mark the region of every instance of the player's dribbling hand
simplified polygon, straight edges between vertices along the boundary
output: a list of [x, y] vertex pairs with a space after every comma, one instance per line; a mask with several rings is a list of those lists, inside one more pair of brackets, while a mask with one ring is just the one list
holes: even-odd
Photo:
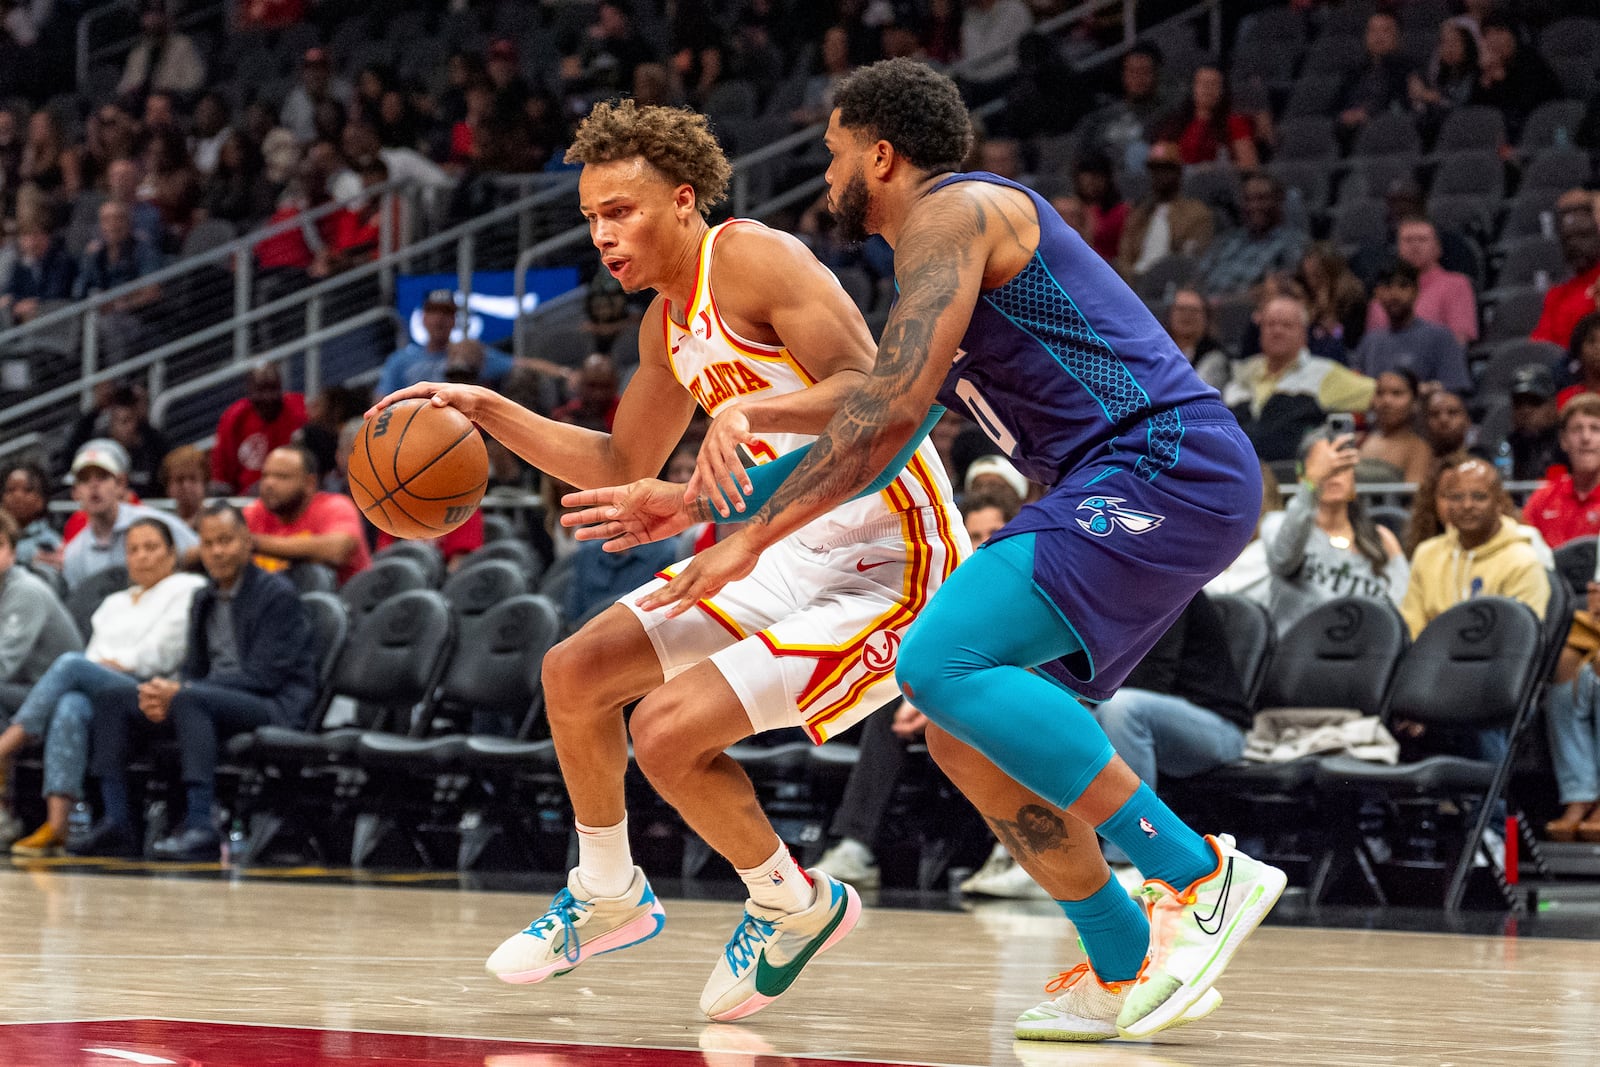
[[576, 528], [575, 539], [582, 541], [603, 540], [602, 550], [614, 553], [674, 536], [694, 524], [679, 484], [647, 477], [625, 485], [577, 491], [562, 496], [562, 506], [580, 509], [560, 515], [562, 526]]
[[684, 499], [689, 502], [704, 494], [723, 517], [730, 515], [729, 500], [733, 505], [733, 510], [745, 511], [745, 499], [754, 490], [739, 452], [739, 446], [752, 446], [756, 440], [750, 429], [748, 419], [736, 406], [713, 418], [698, 452], [695, 471], [686, 488]]
[[450, 406], [461, 412], [469, 421], [476, 422], [483, 398], [496, 396], [494, 392], [482, 386], [431, 382], [419, 382], [396, 391], [380, 399], [364, 413], [364, 418], [370, 419], [378, 412], [389, 405], [406, 399], [431, 397], [435, 406]]
[[713, 597], [728, 584], [747, 576], [753, 571], [760, 554], [745, 547], [740, 536], [736, 534], [728, 539], [710, 547], [696, 555], [679, 574], [662, 587], [636, 601], [637, 606], [646, 611], [666, 609], [667, 618], [674, 618], [691, 608], [699, 601]]

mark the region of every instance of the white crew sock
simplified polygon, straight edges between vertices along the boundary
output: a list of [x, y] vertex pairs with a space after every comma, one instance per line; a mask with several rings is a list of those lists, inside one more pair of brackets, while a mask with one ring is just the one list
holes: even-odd
[[792, 914], [808, 909], [815, 902], [815, 891], [810, 877], [796, 863], [785, 844], [780, 840], [774, 853], [760, 865], [749, 869], [736, 869], [749, 889], [750, 899], [760, 907]]
[[578, 866], [579, 882], [596, 897], [617, 897], [626, 892], [632, 882], [634, 869], [627, 831], [627, 820], [625, 816], [622, 821], [610, 827], [593, 827], [575, 823], [578, 834], [579, 855]]

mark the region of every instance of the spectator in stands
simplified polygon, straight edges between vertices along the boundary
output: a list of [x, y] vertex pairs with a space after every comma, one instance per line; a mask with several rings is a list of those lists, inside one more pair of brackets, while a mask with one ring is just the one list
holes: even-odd
[[1370, 428], [1362, 437], [1359, 448], [1359, 459], [1379, 461], [1394, 467], [1401, 481], [1417, 484], [1425, 478], [1434, 460], [1434, 454], [1429, 444], [1415, 429], [1420, 384], [1417, 375], [1408, 368], [1398, 367], [1386, 370], [1377, 375], [1371, 410]]
[[323, 249], [316, 255], [308, 272], [312, 278], [326, 278], [375, 259], [379, 255], [383, 237], [383, 213], [387, 210], [391, 235], [399, 234], [399, 202], [373, 191], [390, 179], [387, 165], [381, 157], [373, 156], [357, 164], [360, 187], [358, 198], [329, 215], [331, 229]]
[[314, 456], [304, 446], [292, 444], [274, 449], [267, 457], [259, 485], [259, 499], [248, 503], [243, 513], [255, 541], [256, 565], [267, 570], [280, 570], [300, 561], [318, 563], [334, 568], [341, 584], [370, 565], [371, 559], [359, 510], [348, 496], [319, 491], [320, 474]]
[[13, 322], [26, 323], [38, 315], [44, 303], [69, 300], [71, 296], [76, 267], [62, 243], [52, 237], [50, 230], [41, 220], [24, 219], [20, 224], [17, 244], [18, 254], [5, 289], [0, 295], [0, 309], [8, 311]]
[[204, 505], [209, 473], [209, 460], [204, 451], [193, 445], [182, 445], [167, 452], [162, 461], [160, 470], [161, 482], [165, 495], [171, 500], [174, 514], [192, 529], [196, 527], [199, 515]]
[[1243, 224], [1222, 234], [1212, 242], [1198, 266], [1197, 273], [1208, 296], [1218, 296], [1243, 292], [1274, 271], [1292, 272], [1297, 268], [1306, 243], [1305, 235], [1284, 223], [1284, 191], [1278, 180], [1265, 172], [1255, 171], [1244, 178], [1241, 189], [1241, 212]]
[[271, 451], [289, 443], [308, 418], [303, 394], [284, 391], [281, 372], [277, 365], [263, 363], [251, 368], [245, 379], [247, 395], [226, 408], [218, 422], [215, 443], [211, 453], [212, 483], [217, 492], [236, 495], [250, 492], [260, 478], [265, 460]]
[[1359, 457], [1352, 438], [1345, 436], [1332, 441], [1318, 434], [1305, 452], [1303, 473], [1283, 512], [1264, 517], [1260, 532], [1273, 578], [1270, 613], [1281, 634], [1324, 601], [1345, 596], [1387, 598], [1398, 605], [1407, 587], [1408, 567], [1398, 539], [1385, 527], [1373, 523], [1355, 489], [1354, 467]]
[[1436, 504], [1446, 531], [1419, 544], [1412, 559], [1410, 579], [1400, 610], [1414, 638], [1428, 622], [1461, 600], [1477, 596], [1505, 596], [1525, 602], [1542, 618], [1550, 593], [1545, 566], [1514, 520], [1501, 513], [1503, 487], [1494, 466], [1480, 459], [1472, 458], [1445, 468], [1439, 476]]
[[417, 382], [428, 380], [429, 374], [445, 360], [456, 321], [457, 311], [455, 291], [439, 288], [428, 293], [422, 304], [421, 319], [426, 339], [422, 343], [412, 340], [386, 358], [374, 394], [379, 398]]
[[1202, 380], [1220, 392], [1225, 390], [1232, 370], [1230, 358], [1213, 335], [1209, 305], [1198, 291], [1191, 288], [1181, 288], [1176, 291], [1168, 308], [1166, 325], [1169, 335], [1188, 359]]
[[156, 244], [169, 254], [177, 254], [194, 223], [204, 195], [201, 175], [189, 157], [186, 140], [181, 131], [172, 127], [163, 127], [151, 132], [145, 157], [150, 191], [150, 204], [157, 212], [161, 223]]
[[179, 557], [168, 526], [150, 517], [132, 523], [126, 534], [129, 588], [109, 595], [93, 613], [88, 648], [80, 653], [75, 627], [71, 647], [62, 651], [38, 681], [0, 739], [0, 765], [31, 740], [44, 739], [44, 791], [48, 820], [13, 847], [13, 854], [27, 856], [58, 855], [66, 845], [68, 814], [81, 795], [88, 766], [90, 725], [96, 709], [119, 707], [129, 713], [136, 708], [139, 681], [175, 671], [183, 659], [192, 598], [205, 580], [178, 570]]
[[[364, 388], [337, 385], [326, 387], [308, 402], [307, 409], [307, 422], [291, 437], [291, 443], [303, 444], [313, 455], [318, 470], [324, 472], [324, 478], [336, 469], [338, 444], [344, 426], [352, 419], [359, 421], [371, 402], [370, 394]], [[341, 485], [337, 491], [344, 492], [346, 487]]]
[[1524, 521], [1538, 530], [1551, 547], [1557, 549], [1571, 540], [1600, 534], [1600, 453], [1600, 395], [1584, 394], [1571, 399], [1560, 412], [1560, 446], [1569, 459], [1568, 469], [1552, 478], [1529, 497], [1524, 508]]
[[50, 480], [44, 468], [39, 462], [29, 460], [9, 465], [0, 484], [0, 509], [12, 518], [19, 530], [15, 552], [17, 563], [61, 568], [63, 539], [59, 530], [50, 520], [48, 506]]
[[1559, 197], [1557, 226], [1563, 255], [1574, 277], [1550, 288], [1545, 297], [1541, 316], [1530, 338], [1564, 346], [1570, 343], [1573, 331], [1581, 318], [1596, 311], [1596, 299], [1592, 291], [1600, 280], [1600, 230], [1597, 226], [1592, 204], [1592, 194], [1582, 190], [1572, 190]]
[[170, 449], [165, 436], [148, 422], [145, 416], [145, 405], [139, 392], [129, 385], [121, 385], [114, 390], [105, 410], [106, 417], [105, 436], [115, 441], [123, 447], [129, 458], [127, 477], [129, 487], [140, 496], [157, 496], [160, 492], [159, 470], [162, 459]]
[[[992, 453], [977, 457], [967, 465], [960, 483], [962, 487], [961, 502], [969, 495], [981, 498], [998, 499], [1007, 502], [1007, 510], [1017, 510], [1033, 495], [1030, 483], [1005, 456]], [[1014, 508], [1010, 502], [1014, 496]]]
[[1150, 182], [1150, 192], [1128, 212], [1120, 241], [1116, 264], [1125, 277], [1134, 278], [1144, 273], [1161, 260], [1173, 254], [1199, 256], [1213, 239], [1214, 216], [1205, 203], [1182, 195], [1183, 166], [1177, 146], [1169, 141], [1159, 141], [1152, 145], [1146, 161]]
[[1413, 110], [1419, 115], [1419, 124], [1429, 133], [1436, 133], [1448, 113], [1456, 108], [1469, 104], [1477, 86], [1480, 74], [1478, 45], [1475, 35], [1459, 22], [1448, 20], [1440, 24], [1438, 45], [1426, 68], [1420, 71], [1413, 71], [1408, 79], [1408, 94]]
[[237, 508], [221, 502], [208, 505], [200, 521], [201, 555], [210, 583], [196, 594], [189, 618], [187, 649], [179, 675], [154, 677], [138, 686], [137, 707], [96, 708], [92, 726], [91, 769], [100, 784], [105, 817], [72, 852], [87, 855], [130, 855], [138, 852], [126, 770], [135, 732], [148, 733], [168, 722], [178, 741], [186, 799], [183, 827], [153, 846], [154, 857], [165, 860], [215, 860], [220, 840], [211, 822], [218, 744], [228, 736], [270, 723], [291, 728], [302, 727], [316, 691], [314, 633], [291, 584], [250, 565], [251, 537]]
[[1600, 393], [1600, 312], [1590, 312], [1578, 320], [1571, 333], [1568, 345], [1568, 366], [1576, 371], [1580, 380], [1561, 390], [1557, 397], [1557, 407], [1564, 407], [1572, 397], [1585, 393]]
[[341, 134], [340, 148], [350, 167], [335, 176], [331, 183], [331, 193], [335, 199], [346, 200], [360, 195], [371, 183], [363, 181], [362, 165], [376, 159], [381, 160], [387, 168], [389, 180], [410, 181], [429, 189], [445, 189], [453, 184], [451, 177], [444, 169], [411, 147], [384, 147], [374, 122], [360, 117], [354, 117], [347, 121]]
[[83, 188], [84, 182], [78, 151], [69, 145], [56, 115], [49, 108], [40, 108], [30, 117], [17, 175], [23, 186], [31, 187], [55, 217], [65, 212]]
[[[859, 754], [829, 828], [829, 835], [837, 841], [816, 864], [828, 874], [850, 882], [861, 889], [878, 886], [881, 876], [875, 856], [897, 785], [907, 769], [907, 745], [923, 738], [928, 719], [908, 701], [903, 701], [866, 719], [859, 730]], [[961, 499], [960, 508], [969, 538], [975, 550], [998, 529], [1015, 517], [1021, 505], [1015, 493], [1008, 488], [1002, 493], [969, 492]], [[1009, 871], [1018, 869], [1002, 846], [997, 846], [992, 872], [1014, 881], [1019, 877]]]
[[585, 358], [582, 366], [578, 396], [551, 412], [552, 419], [609, 433], [619, 401], [619, 377], [614, 363], [609, 356], [596, 353]]
[[1022, 0], [963, 0], [960, 30], [961, 51], [959, 68], [964, 95], [976, 105], [1003, 95], [1018, 67], [1018, 45], [1033, 27], [1033, 15]]
[[509, 38], [500, 38], [491, 43], [485, 55], [485, 71], [494, 89], [497, 105], [504, 105], [508, 110], [522, 111], [533, 94], [532, 89], [521, 73], [516, 42]]
[[163, 0], [146, 0], [140, 15], [141, 33], [127, 57], [116, 91], [118, 96], [139, 99], [152, 92], [187, 94], [196, 93], [206, 82], [207, 64], [190, 37], [174, 30]]
[[1458, 451], [1467, 451], [1476, 447], [1476, 431], [1465, 401], [1460, 395], [1444, 389], [1429, 391], [1424, 389], [1424, 431], [1436, 458]]
[[1311, 244], [1299, 261], [1295, 277], [1307, 295], [1311, 323], [1308, 334], [1308, 349], [1314, 354], [1345, 363], [1364, 337], [1366, 292], [1340, 252], [1329, 241]]
[[1415, 71], [1414, 63], [1401, 51], [1402, 40], [1398, 19], [1391, 11], [1377, 11], [1368, 18], [1364, 39], [1366, 57], [1361, 65], [1347, 73], [1341, 84], [1337, 98], [1339, 124], [1344, 131], [1352, 133], [1373, 116], [1405, 105], [1409, 97], [1409, 82]]
[[250, 228], [271, 216], [276, 206], [276, 194], [265, 172], [265, 161], [260, 146], [248, 137], [237, 136], [226, 139], [219, 147], [215, 166], [204, 185], [201, 207], [207, 216], [233, 223], [240, 229]]
[[1129, 208], [1117, 187], [1110, 160], [1102, 154], [1090, 153], [1080, 158], [1074, 170], [1074, 192], [1086, 209], [1091, 247], [1108, 262], [1115, 263], [1118, 254]]
[[[473, 339], [464, 339], [451, 343], [437, 375], [430, 375], [430, 379], [482, 385], [497, 390], [502, 388], [507, 377], [519, 362], [507, 354]], [[544, 362], [529, 359], [527, 363], [532, 364]]]
[[1121, 95], [1090, 113], [1078, 127], [1080, 151], [1102, 153], [1123, 169], [1134, 170], [1142, 166], [1151, 136], [1150, 126], [1170, 105], [1160, 86], [1161, 53], [1154, 45], [1140, 42], [1123, 55], [1120, 68]]
[[1376, 383], [1326, 358], [1312, 356], [1306, 347], [1309, 318], [1304, 303], [1290, 297], [1274, 297], [1258, 313], [1262, 352], [1235, 363], [1223, 400], [1235, 412], [1261, 459], [1271, 461], [1293, 459], [1298, 453], [1303, 436], [1321, 424], [1326, 412], [1363, 412], [1370, 406]]
[[14, 214], [17, 189], [21, 182], [20, 173], [24, 151], [24, 140], [16, 110], [9, 107], [0, 107], [0, 216], [10, 216]]
[[[1420, 275], [1429, 269], [1422, 257], [1413, 259], [1406, 249], [1399, 248], [1399, 230], [1404, 221], [1415, 218], [1427, 219], [1426, 200], [1420, 187], [1412, 177], [1400, 177], [1392, 180], [1383, 191], [1387, 227], [1383, 238], [1364, 242], [1351, 259], [1351, 267], [1361, 281], [1370, 288], [1379, 272], [1387, 267], [1399, 250], [1400, 257], [1418, 268]], [[1437, 263], [1445, 270], [1461, 274], [1471, 283], [1481, 268], [1472, 241], [1454, 230], [1435, 230], [1441, 249]], [[1454, 328], [1457, 319], [1440, 324]]]
[[225, 97], [214, 90], [201, 95], [194, 108], [188, 146], [191, 159], [203, 177], [209, 178], [216, 170], [223, 145], [239, 136], [230, 124], [230, 107]]
[[1553, 373], [1549, 367], [1541, 364], [1529, 364], [1517, 369], [1511, 380], [1512, 427], [1506, 438], [1513, 457], [1512, 480], [1529, 481], [1545, 479], [1551, 466], [1567, 466], [1568, 460], [1560, 446], [1559, 415]]
[[319, 105], [332, 102], [342, 106], [350, 101], [353, 93], [348, 83], [334, 76], [326, 50], [313, 46], [304, 53], [299, 81], [285, 101], [280, 112], [280, 121], [295, 137], [300, 144], [307, 144], [316, 138], [316, 112]]
[[1233, 111], [1231, 98], [1222, 71], [1214, 65], [1204, 64], [1195, 69], [1189, 95], [1175, 113], [1157, 125], [1161, 139], [1175, 142], [1182, 162], [1188, 164], [1230, 163], [1241, 170], [1254, 170], [1260, 162], [1255, 142], [1255, 131], [1249, 119]]
[[143, 132], [134, 116], [117, 101], [109, 100], [101, 103], [88, 117], [79, 162], [83, 188], [100, 188], [105, 185], [111, 162], [120, 159], [134, 158], [138, 154]]
[[106, 170], [107, 199], [126, 206], [134, 235], [158, 248], [162, 235], [162, 221], [160, 210], [151, 202], [140, 195], [146, 177], [143, 165], [138, 159], [130, 157], [112, 160]]
[[124, 499], [127, 487], [128, 456], [120, 444], [108, 439], [93, 439], [78, 449], [71, 466], [72, 498], [87, 515], [87, 525], [68, 542], [63, 552], [62, 572], [69, 589], [75, 588], [87, 578], [109, 568], [126, 566], [124, 535], [132, 524], [142, 518], [154, 518], [168, 525], [179, 555], [186, 553], [197, 544], [196, 534], [174, 516], [143, 505], [127, 503]]
[[[160, 254], [153, 245], [135, 234], [127, 206], [117, 201], [108, 201], [99, 208], [99, 234], [85, 249], [74, 286], [73, 297], [79, 300], [133, 283], [161, 268]], [[153, 315], [163, 293], [159, 284], [150, 284], [133, 290], [108, 302], [101, 308], [98, 321], [101, 357], [106, 364], [121, 362], [135, 354], [144, 336], [146, 316]]]
[[1508, 134], [1514, 143], [1526, 118], [1538, 105], [1564, 95], [1561, 83], [1547, 62], [1533, 48], [1522, 44], [1520, 27], [1507, 15], [1496, 13], [1482, 19], [1479, 80], [1470, 101], [1475, 105], [1495, 107], [1505, 116]]
[[[1444, 269], [1440, 264], [1442, 248], [1438, 232], [1430, 220], [1420, 216], [1410, 216], [1400, 221], [1397, 237], [1398, 259], [1414, 268], [1417, 274], [1417, 295], [1414, 307], [1415, 318], [1447, 328], [1461, 346], [1469, 345], [1478, 339], [1478, 310], [1472, 280], [1464, 274]], [[1388, 316], [1380, 300], [1375, 295], [1368, 308], [1366, 325], [1369, 331], [1389, 328]]]
[[790, 113], [790, 118], [797, 128], [809, 126], [827, 120], [832, 110], [832, 95], [835, 87], [854, 67], [850, 60], [848, 32], [844, 26], [832, 25], [823, 32], [820, 47], [820, 70], [807, 79], [800, 104]]
[[1349, 361], [1351, 368], [1372, 377], [1395, 368], [1409, 369], [1421, 382], [1434, 383], [1451, 392], [1465, 393], [1471, 390], [1472, 382], [1461, 346], [1447, 328], [1415, 317], [1415, 307], [1418, 295], [1418, 273], [1409, 263], [1398, 261], [1380, 276], [1374, 296], [1382, 306], [1390, 323], [1389, 329], [1373, 331], [1366, 336]]
[[[564, 95], [577, 94], [590, 101], [614, 95], [631, 87], [635, 70], [639, 64], [656, 60], [655, 50], [634, 25], [629, 0], [604, 0], [596, 10], [595, 20], [576, 41], [565, 42], [558, 69]], [[762, 76], [770, 77], [777, 73], [770, 64]], [[762, 58], [773, 58], [770, 53]]]
[[[76, 623], [48, 584], [17, 559], [21, 529], [8, 511], [0, 510], [0, 717], [13, 715], [21, 706], [30, 688], [43, 676], [58, 656], [82, 647]], [[3, 782], [13, 749], [0, 748], [0, 801], [4, 796]]]

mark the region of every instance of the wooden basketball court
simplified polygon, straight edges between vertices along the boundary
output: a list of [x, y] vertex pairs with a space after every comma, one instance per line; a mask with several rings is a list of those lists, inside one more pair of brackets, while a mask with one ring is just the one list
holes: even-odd
[[493, 1064], [503, 1067], [627, 1064], [765, 1067], [789, 1062], [972, 1065], [1017, 1064], [1487, 1064], [1600, 1062], [1600, 955], [1593, 941], [1267, 926], [1248, 944], [1221, 984], [1226, 1003], [1209, 1020], [1144, 1041], [1067, 1046], [1012, 1040], [1014, 1015], [1041, 999], [1043, 982], [1080, 958], [1068, 924], [1048, 905], [997, 905], [970, 912], [868, 908], [858, 931], [813, 965], [785, 999], [740, 1025], [710, 1025], [696, 1011], [701, 984], [739, 915], [738, 903], [667, 899], [667, 929], [652, 942], [538, 986], [510, 987], [486, 975], [481, 963], [495, 945], [541, 910], [549, 894], [468, 891], [387, 884], [329, 884], [96, 874], [45, 865], [0, 870], [0, 1063], [10, 1067], [143, 1064], [223, 1065], [385, 1063]]

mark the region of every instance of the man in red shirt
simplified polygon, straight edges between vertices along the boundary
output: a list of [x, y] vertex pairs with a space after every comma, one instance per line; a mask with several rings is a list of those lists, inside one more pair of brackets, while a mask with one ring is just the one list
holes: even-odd
[[1600, 394], [1583, 394], [1572, 398], [1561, 412], [1560, 445], [1569, 458], [1569, 469], [1553, 477], [1530, 496], [1524, 508], [1524, 521], [1537, 529], [1553, 549], [1577, 538], [1600, 534]]
[[600, 432], [610, 432], [620, 400], [619, 393], [619, 378], [615, 365], [609, 356], [599, 353], [594, 353], [585, 358], [581, 369], [578, 395], [551, 411], [551, 418], [557, 421], [585, 427]]
[[1531, 339], [1568, 347], [1575, 326], [1584, 316], [1597, 310], [1597, 301], [1592, 291], [1600, 279], [1600, 228], [1597, 224], [1592, 204], [1592, 195], [1582, 190], [1574, 190], [1564, 194], [1557, 203], [1559, 236], [1564, 257], [1573, 271], [1574, 277], [1551, 288], [1546, 295], [1540, 320], [1531, 334]]
[[283, 392], [281, 373], [275, 365], [261, 365], [250, 371], [246, 379], [247, 395], [228, 407], [219, 420], [215, 444], [211, 453], [211, 476], [216, 492], [234, 495], [247, 493], [256, 485], [269, 452], [290, 442], [293, 436], [308, 420], [303, 394]]
[[315, 562], [334, 568], [340, 583], [371, 565], [371, 560], [360, 513], [349, 496], [317, 490], [319, 474], [314, 456], [299, 444], [275, 448], [267, 457], [260, 476], [259, 497], [243, 510], [255, 542], [257, 566], [269, 571], [283, 570], [297, 562]]

